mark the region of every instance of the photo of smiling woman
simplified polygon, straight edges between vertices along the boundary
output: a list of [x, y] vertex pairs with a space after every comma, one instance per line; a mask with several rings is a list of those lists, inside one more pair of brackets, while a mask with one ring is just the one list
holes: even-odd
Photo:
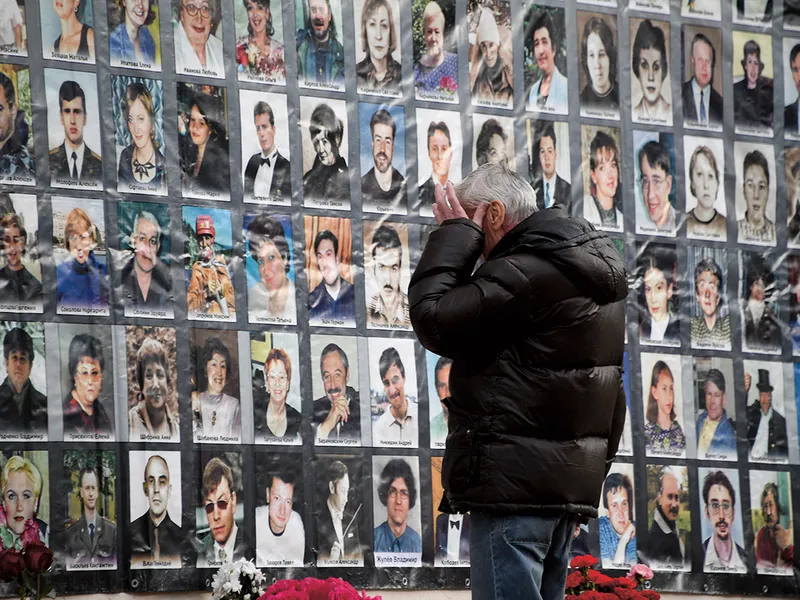
[[583, 197], [583, 217], [600, 230], [620, 232], [624, 229], [623, 212], [623, 197], [620, 183], [621, 151], [619, 129], [582, 125], [581, 130], [581, 149], [584, 190], [589, 192]]
[[723, 139], [684, 136], [685, 193], [687, 214], [686, 221], [686, 238], [718, 241], [727, 241], [727, 227], [724, 178], [724, 143]]
[[396, 0], [365, 0], [354, 3], [355, 32], [361, 44], [356, 44], [356, 78], [359, 93], [398, 97], [402, 94], [401, 49], [399, 37], [399, 8]]
[[[240, 36], [236, 44], [236, 61], [239, 80], [256, 81], [280, 85], [285, 85], [286, 70], [283, 40], [281, 3], [274, 0], [243, 0], [234, 2], [236, 32]], [[274, 2], [275, 11], [271, 10]]]
[[154, 71], [161, 71], [160, 50], [159, 16], [157, 3], [152, 0], [108, 0], [108, 23], [111, 66], [144, 69]]
[[175, 58], [176, 74], [194, 75], [216, 78], [225, 78], [223, 54], [222, 27], [222, 13], [219, 0], [173, 0], [173, 37], [175, 48]]
[[632, 78], [631, 77], [632, 121], [638, 123], [651, 123], [671, 126], [673, 121], [672, 114], [672, 97], [669, 81], [669, 24], [665, 22], [635, 19], [631, 19], [630, 30], [633, 41], [631, 52]]
[[636, 285], [639, 290], [638, 299], [640, 330], [640, 342], [644, 345], [680, 346], [679, 323], [679, 288], [677, 280], [677, 256], [675, 247], [662, 244], [648, 243], [639, 243], [637, 247]]
[[648, 456], [685, 457], [686, 445], [686, 438], [680, 423], [683, 418], [681, 365], [679, 355], [667, 355], [641, 354], [643, 397], [644, 401], [646, 450]]
[[236, 331], [219, 331], [204, 329], [190, 330], [190, 341], [192, 356], [192, 381], [194, 390], [191, 396], [194, 439], [195, 443], [230, 443], [237, 444], [241, 442], [241, 409], [239, 396], [238, 350]]
[[580, 68], [579, 77], [581, 116], [619, 120], [619, 90], [617, 76], [616, 21], [614, 16], [580, 12], [577, 15], [578, 32], [580, 36], [579, 59]]
[[21, 552], [24, 546], [34, 540], [49, 545], [50, 498], [48, 456], [47, 451], [25, 451], [21, 452], [4, 450], [0, 455], [0, 464], [3, 468], [0, 472], [0, 492], [2, 492], [2, 506], [0, 510], [0, 532], [5, 550], [15, 549]]
[[127, 355], [127, 376], [128, 390], [127, 397], [129, 432], [129, 441], [134, 442], [145, 441], [180, 442], [180, 427], [176, 373], [176, 335], [174, 329], [159, 327], [126, 327], [125, 332]]
[[690, 314], [694, 315], [691, 321], [691, 348], [725, 350], [731, 350], [731, 324], [729, 311], [726, 300], [725, 288], [727, 268], [727, 252], [723, 248], [705, 247], [689, 248], [688, 257], [688, 272], [694, 276], [694, 297], [690, 298]]
[[526, 110], [533, 112], [545, 112], [559, 114], [568, 114], [568, 97], [567, 62], [565, 40], [565, 16], [563, 8], [554, 8], [531, 5], [525, 19], [525, 42], [523, 63], [527, 96]]
[[40, 0], [40, 9], [42, 44], [42, 48], [45, 59], [61, 60], [95, 64], [95, 36], [93, 26], [93, 0]]
[[513, 108], [513, 50], [511, 30], [511, 14], [510, 3], [506, 0], [493, 0], [489, 2], [468, 2], [467, 14], [470, 67], [470, 88], [473, 105], [506, 108]]

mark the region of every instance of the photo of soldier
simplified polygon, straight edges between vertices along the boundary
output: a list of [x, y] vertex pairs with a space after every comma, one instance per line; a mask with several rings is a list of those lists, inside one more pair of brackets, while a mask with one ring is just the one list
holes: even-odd
[[[773, 98], [774, 92], [772, 46], [772, 38], [768, 35], [737, 31], [733, 31], [733, 93], [735, 130], [736, 134], [746, 134], [773, 137]], [[745, 0], [740, 0], [743, 6]]]
[[458, 103], [458, 64], [456, 14], [456, 2], [452, 0], [415, 0], [411, 7], [413, 30], [413, 56], [415, 96], [417, 100], [430, 100], [453, 103]]
[[684, 173], [686, 208], [686, 238], [719, 241], [727, 241], [727, 209], [725, 199], [724, 175], [725, 171], [724, 158], [724, 144], [722, 139], [684, 136]]
[[649, 528], [647, 538], [647, 544], [639, 549], [643, 558], [652, 569], [668, 571], [689, 571], [691, 566], [691, 518], [690, 495], [688, 487], [688, 469], [684, 466], [647, 465], [647, 492]]
[[352, 255], [352, 236], [350, 220], [330, 217], [322, 217], [305, 215], [304, 219], [305, 231], [305, 267], [309, 286], [308, 305], [308, 317], [311, 325], [354, 328], [356, 324], [355, 295]]
[[568, 66], [565, 33], [565, 16], [563, 8], [554, 8], [531, 4], [525, 16], [524, 26], [526, 34], [525, 38], [523, 61], [525, 80], [525, 88], [527, 95], [526, 110], [530, 112], [544, 112], [556, 114], [568, 114], [568, 84], [567, 73]]
[[692, 348], [723, 350], [727, 351], [731, 349], [731, 317], [726, 295], [727, 253], [725, 249], [708, 247], [691, 247], [688, 253], [688, 272], [693, 276], [694, 294], [689, 300], [691, 320], [690, 327]]
[[791, 474], [784, 472], [762, 471], [750, 471], [750, 496], [754, 538], [754, 547], [756, 559], [756, 570], [758, 574], [792, 576], [793, 572], [794, 554], [793, 531], [793, 515], [791, 481]]
[[411, 329], [407, 291], [410, 278], [409, 265], [409, 226], [403, 223], [363, 221], [364, 239], [366, 305], [367, 325], [368, 329], [378, 329], [407, 330]]
[[569, 139], [569, 125], [565, 122], [526, 119], [526, 146], [528, 157], [528, 166], [529, 180], [536, 191], [537, 206], [540, 210], [558, 204], [564, 205], [571, 214], [573, 210], [571, 186], [572, 175], [570, 164]]
[[683, 68], [682, 79], [682, 97], [684, 124], [686, 128], [722, 131], [723, 108], [722, 89], [722, 30], [688, 25], [684, 25], [682, 31], [682, 64]]
[[255, 443], [294, 445], [301, 444], [301, 403], [299, 377], [300, 358], [296, 334], [282, 333], [250, 333], [250, 361], [252, 373], [252, 391], [254, 414]]
[[400, 97], [402, 92], [401, 47], [399, 36], [400, 28], [400, 6], [396, 0], [364, 0], [353, 3], [354, 21], [354, 30], [356, 37], [355, 57], [356, 63], [356, 79], [359, 93], [366, 94]]
[[419, 407], [417, 393], [414, 344], [413, 340], [395, 338], [369, 338], [371, 416], [373, 435], [373, 446], [379, 447], [384, 446], [411, 448], [418, 448], [419, 422]]
[[[348, 140], [346, 104], [344, 100], [321, 100], [317, 98], [303, 97], [300, 101], [302, 146], [303, 150], [303, 183], [304, 205], [308, 207], [350, 210], [350, 190], [349, 169], [347, 161], [349, 148]], [[329, 0], [318, 0], [324, 3]]]
[[297, 70], [298, 82], [301, 87], [316, 88], [337, 91], [344, 91], [345, 68], [344, 59], [344, 50], [342, 42], [342, 6], [340, 0], [295, 0], [295, 16], [297, 27], [296, 39], [297, 51]]
[[302, 473], [301, 456], [297, 454], [275, 454], [271, 455], [259, 454], [256, 467], [256, 507], [255, 511], [256, 531], [256, 567], [302, 567], [306, 562], [306, 530], [303, 520], [305, 502]]
[[781, 363], [743, 360], [744, 376], [744, 389], [746, 400], [747, 437], [750, 462], [786, 463], [788, 459], [788, 441], [784, 399], [787, 392]]
[[226, 443], [237, 444], [241, 443], [242, 418], [240, 401], [238, 344], [235, 330], [192, 329], [190, 333], [190, 376], [193, 390], [191, 396], [193, 434], [195, 443]]
[[738, 471], [731, 469], [702, 468], [698, 468], [698, 481], [701, 487], [702, 493], [698, 495], [699, 507], [702, 511], [701, 528], [701, 536], [704, 552], [703, 573], [746, 573], [749, 558], [744, 548], [743, 524], [740, 502], [741, 497], [739, 483]]
[[314, 373], [312, 388], [314, 400], [312, 418], [316, 445], [361, 445], [361, 421], [359, 365], [359, 338], [335, 336], [322, 336], [312, 335], [310, 345], [313, 369], [319, 366], [319, 373]]
[[433, 521], [435, 525], [435, 533], [434, 546], [435, 550], [434, 563], [435, 567], [447, 567], [470, 566], [470, 514], [448, 514], [439, 511], [439, 506], [444, 494], [441, 475], [442, 469], [442, 457], [431, 457], [432, 491], [432, 499]]
[[360, 141], [360, 164], [362, 173], [361, 182], [362, 209], [366, 212], [388, 214], [407, 214], [408, 210], [405, 145], [406, 141], [406, 125], [404, 108], [400, 106], [389, 106], [363, 103], [359, 103]]
[[772, 255], [739, 251], [739, 265], [740, 281], [739, 298], [741, 313], [741, 323], [744, 351], [769, 354], [779, 354], [781, 349], [780, 307], [777, 301], [777, 286]]
[[33, 195], [15, 194], [0, 194], [0, 251], [4, 264], [0, 270], [0, 312], [31, 313], [41, 313], [43, 308], [41, 256], [39, 242], [39, 223], [36, 197]]
[[362, 486], [361, 457], [355, 456], [324, 455], [315, 457], [315, 470], [317, 518], [316, 528], [317, 540], [317, 552], [316, 563], [318, 567], [335, 567], [340, 566], [359, 567], [364, 566], [364, 556], [365, 546], [359, 533], [366, 527], [363, 521], [364, 509], [364, 499]]
[[[287, 103], [285, 95], [245, 90], [240, 90], [240, 118], [241, 128], [244, 201], [249, 202], [289, 206], [292, 195]], [[258, 0], [246, 0], [249, 4], [258, 6]]]
[[730, 359], [699, 357], [693, 361], [694, 392], [696, 400], [696, 422], [697, 458], [703, 460], [722, 460], [733, 461], [737, 460], [736, 447], [736, 406], [734, 400], [734, 386], [733, 363]]
[[43, 323], [34, 322], [2, 322], [1, 326], [2, 330], [3, 362], [0, 366], [0, 377], [3, 381], [0, 385], [0, 441], [19, 441], [48, 440], [48, 420], [47, 391], [44, 365], [45, 361], [45, 336]]
[[35, 158], [33, 138], [30, 78], [30, 70], [22, 65], [0, 64], [0, 183], [11, 183], [17, 185], [35, 185]]
[[244, 213], [244, 234], [246, 245], [245, 269], [248, 288], [248, 318], [251, 323], [260, 323], [294, 324], [297, 320], [295, 279], [296, 273], [293, 254], [293, 230], [290, 216], [284, 214]]
[[513, 70], [513, 47], [511, 19], [511, 6], [509, 0], [490, 0], [486, 2], [467, 2], [467, 21], [469, 48], [470, 91], [473, 105], [500, 108], [512, 108], [514, 79]]

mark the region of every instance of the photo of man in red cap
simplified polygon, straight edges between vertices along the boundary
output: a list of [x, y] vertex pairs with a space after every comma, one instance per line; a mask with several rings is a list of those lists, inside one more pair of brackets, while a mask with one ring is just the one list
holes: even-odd
[[215, 254], [214, 248], [216, 233], [213, 218], [208, 214], [199, 214], [196, 219], [195, 231], [199, 248], [199, 255], [193, 265], [187, 295], [187, 301], [190, 319], [198, 314], [221, 315], [235, 320], [235, 295], [230, 273], [225, 257], [221, 254]]

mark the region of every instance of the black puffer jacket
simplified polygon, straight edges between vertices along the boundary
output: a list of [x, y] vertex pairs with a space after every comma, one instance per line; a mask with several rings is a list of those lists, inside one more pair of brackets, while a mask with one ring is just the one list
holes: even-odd
[[411, 282], [409, 293], [412, 324], [421, 344], [433, 352], [454, 359], [450, 377], [449, 426], [443, 469], [444, 498], [440, 509], [448, 513], [481, 510], [498, 513], [535, 514], [552, 511], [569, 512], [585, 517], [596, 517], [604, 478], [616, 454], [627, 408], [621, 379], [625, 320], [624, 300], [627, 295], [627, 276], [623, 261], [610, 239], [581, 218], [570, 218], [561, 206], [532, 214], [503, 237], [480, 268], [471, 274], [484, 245], [484, 233], [471, 221], [459, 218], [445, 223], [432, 233]]

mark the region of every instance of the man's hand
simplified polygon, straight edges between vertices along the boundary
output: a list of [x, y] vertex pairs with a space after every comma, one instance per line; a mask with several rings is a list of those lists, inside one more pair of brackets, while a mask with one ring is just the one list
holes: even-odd
[[207, 284], [208, 294], [211, 297], [215, 297], [220, 286], [216, 279], [209, 279]]
[[[433, 206], [433, 213], [438, 225], [441, 225], [444, 221], [459, 218], [469, 218], [466, 212], [460, 203], [456, 195], [452, 182], [448, 181], [443, 189], [440, 184], [436, 184], [434, 191], [435, 202]], [[477, 206], [471, 220], [476, 223], [482, 229], [483, 219], [489, 207], [489, 203], [480, 202]]]
[[326, 438], [339, 422], [347, 422], [349, 417], [350, 412], [348, 406], [348, 401], [346, 396], [340, 396], [335, 398], [332, 403], [331, 408], [327, 417], [319, 427], [318, 435], [322, 438]]
[[749, 392], [751, 385], [752, 376], [747, 372], [745, 372], [744, 377], [744, 381], [745, 393]]
[[776, 543], [782, 552], [786, 547], [790, 545], [791, 541], [791, 533], [786, 529], [780, 525], [776, 525], [774, 530], [775, 534], [775, 539]]
[[340, 544], [337, 540], [332, 546], [330, 556], [330, 560], [337, 561], [341, 559], [342, 549]]

